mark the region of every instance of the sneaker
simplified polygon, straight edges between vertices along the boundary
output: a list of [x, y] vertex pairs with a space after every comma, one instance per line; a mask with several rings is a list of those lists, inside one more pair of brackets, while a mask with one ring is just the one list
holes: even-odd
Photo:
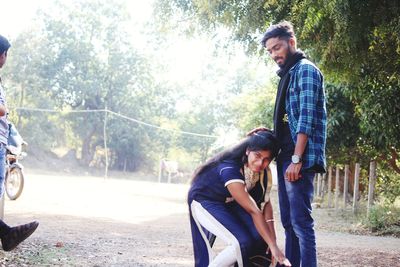
[[2, 246], [4, 251], [10, 251], [14, 249], [16, 247], [23, 241], [31, 235], [37, 228], [39, 224], [37, 221], [32, 221], [34, 222], [13, 227], [11, 227], [10, 231], [1, 238], [1, 240]]

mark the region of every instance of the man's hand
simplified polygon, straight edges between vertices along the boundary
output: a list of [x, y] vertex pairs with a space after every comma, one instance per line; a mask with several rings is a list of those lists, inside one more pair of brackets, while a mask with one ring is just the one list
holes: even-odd
[[288, 181], [290, 182], [294, 182], [301, 178], [301, 174], [300, 173], [302, 165], [302, 162], [296, 164], [292, 163], [290, 164], [286, 170], [285, 176]]
[[8, 111], [7, 110], [6, 106], [0, 104], [0, 116], [2, 116], [6, 115]]
[[249, 136], [257, 132], [262, 131], [267, 131], [271, 130], [265, 127], [258, 127], [256, 128], [255, 128], [250, 131], [245, 135], [248, 136]]

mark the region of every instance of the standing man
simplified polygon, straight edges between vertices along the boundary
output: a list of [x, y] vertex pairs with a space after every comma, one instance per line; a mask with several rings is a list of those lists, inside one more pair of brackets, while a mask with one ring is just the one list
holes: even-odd
[[[12, 250], [20, 243], [30, 236], [37, 228], [39, 223], [35, 221], [27, 224], [21, 225], [14, 227], [9, 226], [0, 219], [0, 237], [2, 245], [3, 250], [8, 251]], [[9, 128], [8, 129], [7, 112], [5, 96], [0, 77], [0, 198], [3, 197], [4, 191], [5, 167], [6, 148]], [[10, 44], [6, 38], [0, 35], [0, 68], [2, 68], [5, 63], [7, 58], [7, 54]]]
[[312, 209], [311, 204], [313, 196], [313, 181], [315, 173], [325, 172], [326, 163], [325, 152], [327, 120], [325, 98], [323, 86], [323, 75], [315, 65], [307, 59], [304, 53], [297, 49], [296, 39], [292, 24], [284, 21], [278, 24], [270, 26], [265, 33], [262, 40], [262, 45], [280, 68], [278, 72], [280, 79], [277, 94], [274, 113], [274, 127], [276, 136], [279, 141], [281, 150], [277, 158], [279, 198], [281, 218], [286, 236], [286, 256], [294, 266], [313, 267], [317, 266], [314, 221], [311, 215]]

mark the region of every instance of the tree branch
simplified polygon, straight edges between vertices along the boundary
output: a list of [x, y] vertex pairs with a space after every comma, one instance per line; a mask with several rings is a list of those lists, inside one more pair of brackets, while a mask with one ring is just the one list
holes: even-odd
[[390, 147], [391, 154], [391, 158], [389, 159], [387, 159], [387, 161], [394, 171], [400, 174], [400, 168], [397, 164], [397, 161], [399, 157], [399, 155], [393, 147], [391, 149]]

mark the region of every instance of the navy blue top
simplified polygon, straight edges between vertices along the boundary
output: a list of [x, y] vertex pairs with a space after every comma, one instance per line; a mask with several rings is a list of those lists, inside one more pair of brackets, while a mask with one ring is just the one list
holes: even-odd
[[[214, 166], [209, 168], [204, 171], [193, 182], [188, 195], [188, 202], [189, 206], [193, 199], [197, 201], [207, 200], [226, 203], [227, 199], [233, 198], [227, 188], [227, 185], [234, 182], [239, 182], [245, 184], [245, 178], [242, 172], [244, 166], [241, 161], [226, 160]], [[264, 178], [261, 183], [259, 179], [249, 193], [257, 204], [260, 209], [262, 204], [265, 200], [266, 190], [268, 186], [268, 173], [265, 169], [264, 174]]]
[[189, 191], [188, 199], [190, 203], [193, 199], [198, 200], [209, 200], [221, 202], [225, 202], [227, 198], [232, 197], [228, 190], [226, 186], [230, 183], [235, 182], [240, 182], [245, 184], [245, 179], [241, 171], [244, 165], [240, 162], [234, 161], [223, 161], [217, 165], [209, 168], [204, 171], [195, 179]]

